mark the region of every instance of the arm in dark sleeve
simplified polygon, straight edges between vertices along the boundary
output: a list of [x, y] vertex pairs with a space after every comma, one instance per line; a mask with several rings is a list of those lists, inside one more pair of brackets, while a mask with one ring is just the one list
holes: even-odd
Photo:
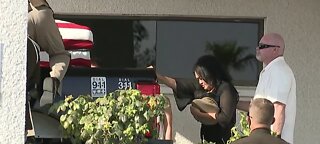
[[197, 82], [195, 79], [175, 79], [176, 83], [176, 90], [173, 90], [174, 94], [174, 95], [178, 109], [181, 111], [189, 104], [191, 103], [191, 102], [194, 98], [194, 93], [197, 88], [198, 83]]
[[220, 94], [220, 111], [216, 116], [217, 122], [223, 127], [230, 127], [230, 123], [231, 125], [236, 112], [236, 106], [239, 98], [238, 93], [234, 87], [230, 84], [224, 83], [226, 84], [221, 85], [221, 86], [218, 91], [218, 94]]

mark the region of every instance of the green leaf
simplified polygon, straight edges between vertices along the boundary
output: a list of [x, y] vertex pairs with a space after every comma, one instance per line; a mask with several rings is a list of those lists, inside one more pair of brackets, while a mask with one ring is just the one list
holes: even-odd
[[69, 116], [67, 119], [68, 124], [69, 123], [72, 123], [74, 119], [72, 116]]
[[67, 121], [66, 120], [63, 124], [63, 128], [66, 129], [69, 127], [70, 123]]
[[66, 109], [66, 106], [64, 105], [63, 104], [60, 108], [62, 112], [63, 110], [63, 113]]
[[60, 120], [62, 122], [64, 122], [66, 119], [66, 115], [61, 115]]
[[132, 90], [121, 90], [110, 93], [106, 96], [94, 100], [91, 96], [82, 95], [74, 99], [70, 97], [61, 104], [58, 108], [62, 111], [68, 110], [65, 114], [60, 117], [60, 122], [65, 129], [64, 132], [73, 142], [80, 143], [81, 140], [88, 142], [88, 141], [96, 144], [105, 143], [132, 143], [134, 139], [140, 136], [143, 136], [147, 130], [149, 122], [151, 116], [157, 117], [163, 115], [165, 99], [161, 95], [153, 98], [152, 103], [152, 110], [147, 107], [147, 103], [151, 98], [143, 98], [138, 90], [130, 89]]
[[146, 113], [145, 111], [143, 115], [148, 122], [150, 118], [150, 116], [148, 115], [148, 111], [146, 111]]

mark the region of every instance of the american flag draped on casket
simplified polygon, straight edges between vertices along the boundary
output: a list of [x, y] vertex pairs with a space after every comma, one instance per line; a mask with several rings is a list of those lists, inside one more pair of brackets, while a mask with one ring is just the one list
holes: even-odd
[[[91, 67], [90, 51], [93, 47], [93, 35], [91, 30], [89, 27], [69, 22], [60, 20], [55, 20], [60, 32], [62, 36], [63, 42], [66, 50], [71, 54], [71, 58], [69, 66], [76, 67]], [[46, 52], [42, 51], [40, 53], [40, 66], [43, 67], [49, 67], [49, 56]]]

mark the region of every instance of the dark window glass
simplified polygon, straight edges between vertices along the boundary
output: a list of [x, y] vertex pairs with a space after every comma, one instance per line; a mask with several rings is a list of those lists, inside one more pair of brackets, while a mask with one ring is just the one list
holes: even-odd
[[109, 17], [101, 18], [74, 16], [64, 16], [62, 15], [57, 18], [87, 26], [92, 29], [94, 40], [94, 48], [91, 52], [91, 60], [96, 63], [99, 67], [110, 68], [145, 68], [150, 65], [156, 65], [157, 69], [160, 73], [174, 77], [187, 78], [193, 78], [192, 68], [197, 58], [205, 54], [213, 54], [220, 58], [228, 69], [236, 85], [256, 85], [258, 78], [258, 73], [261, 66], [255, 58], [255, 48], [263, 31], [263, 20], [243, 20], [221, 19], [217, 20], [207, 19], [191, 19], [175, 20], [174, 18], [166, 19], [158, 19], [150, 20], [150, 18], [143, 20], [143, 18], [111, 18]]

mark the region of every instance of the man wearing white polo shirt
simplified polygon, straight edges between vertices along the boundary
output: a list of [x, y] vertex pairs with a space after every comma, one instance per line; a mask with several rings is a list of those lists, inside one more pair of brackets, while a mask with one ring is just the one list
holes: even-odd
[[[271, 127], [272, 130], [277, 133], [278, 136], [290, 143], [293, 143], [294, 129], [296, 113], [296, 83], [294, 75], [291, 69], [285, 61], [283, 55], [285, 46], [283, 38], [278, 34], [274, 33], [270, 33], [264, 35], [260, 41], [259, 45], [256, 49], [256, 58], [263, 63], [263, 69], [260, 74], [259, 81], [256, 90], [254, 98], [265, 98], [269, 100], [274, 104], [275, 110], [275, 121]], [[249, 102], [239, 102], [238, 109], [248, 111]]]

